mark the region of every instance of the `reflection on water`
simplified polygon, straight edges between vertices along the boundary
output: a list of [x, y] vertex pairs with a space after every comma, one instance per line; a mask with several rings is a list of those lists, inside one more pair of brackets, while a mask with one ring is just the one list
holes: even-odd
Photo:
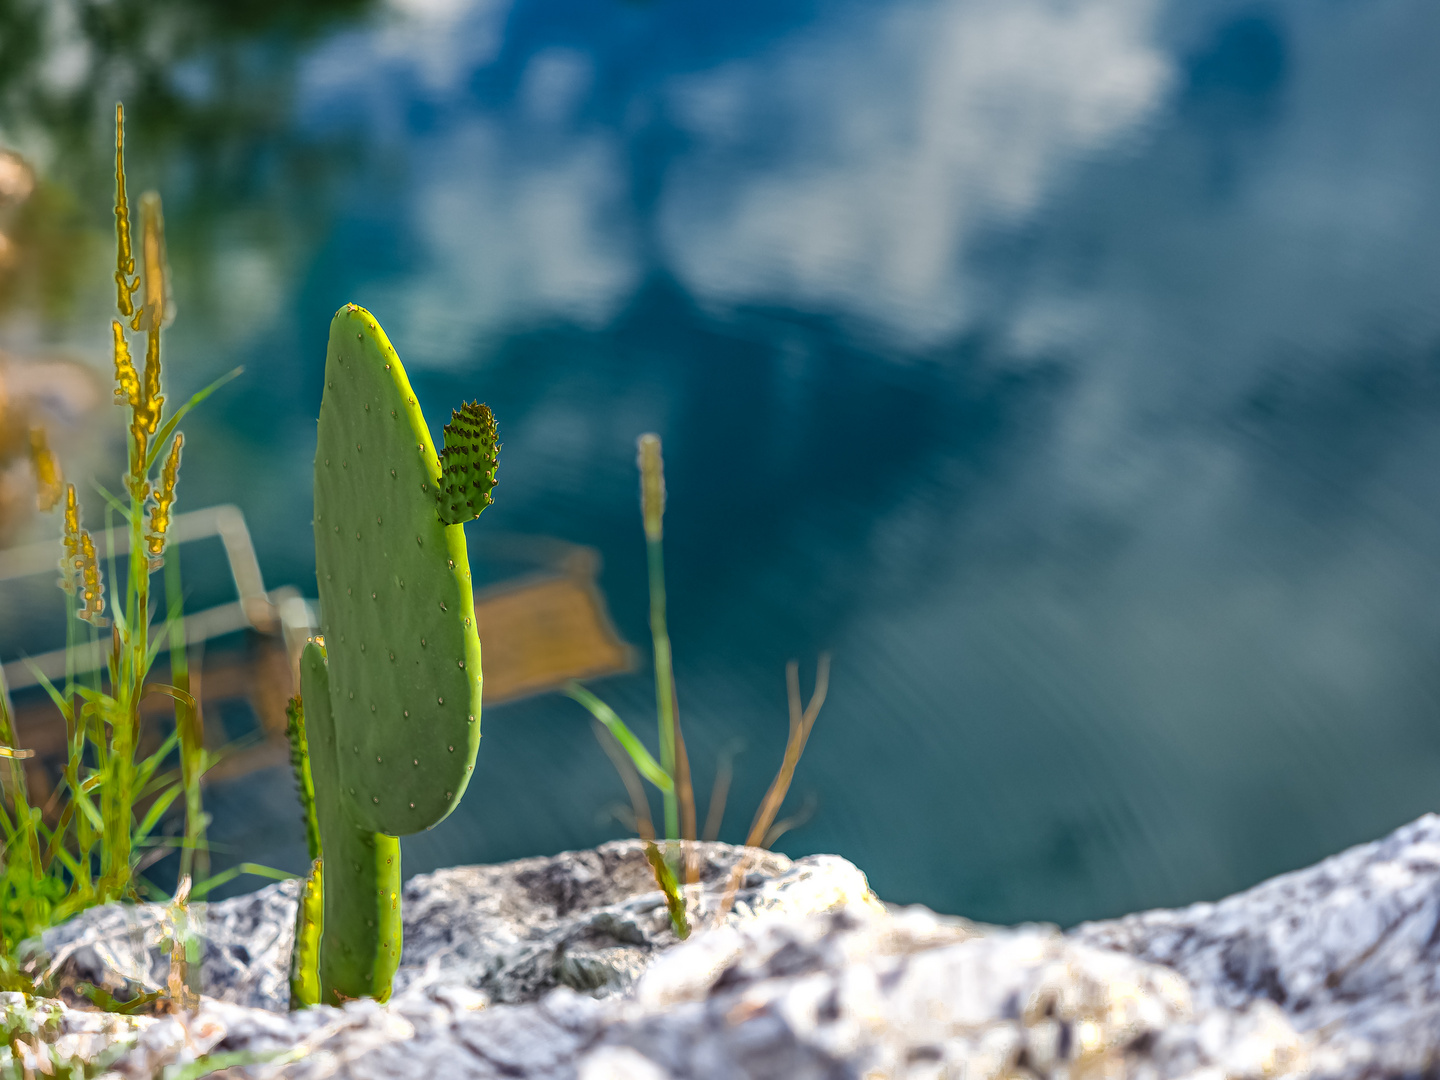
[[[396, 0], [388, 5], [338, 4], [303, 33], [284, 19], [193, 37], [152, 75], [203, 124], [135, 104], [137, 161], [150, 138], [154, 181], [166, 191], [181, 306], [170, 355], [193, 358], [181, 392], [242, 361], [249, 367], [188, 441], [184, 498], [244, 506], [269, 582], [311, 582], [309, 471], [326, 322], [343, 301], [363, 303], [384, 321], [427, 403], [480, 395], [496, 409], [506, 444], [497, 504], [473, 530], [553, 535], [603, 552], [602, 584], [623, 638], [645, 640], [644, 571], [633, 468], [635, 435], [655, 429], [667, 444], [671, 625], [686, 734], [701, 782], [724, 745], [744, 738], [732, 806], [755, 805], [785, 742], [783, 661], [834, 649], [832, 688], [795, 786], [818, 794], [816, 818], [781, 842], [788, 851], [839, 850], [866, 868], [881, 894], [991, 919], [1078, 918], [1217, 895], [1368, 837], [1432, 807], [1440, 782], [1440, 426], [1440, 140], [1434, 117], [1440, 10], [1422, 0], [1366, 5], [1160, 0], [919, 0], [845, 5], [572, 3], [560, 0]], [[549, 851], [614, 835], [607, 808], [624, 795], [573, 702], [542, 697], [488, 709], [476, 783], [453, 819], [407, 844], [407, 869]], [[104, 207], [104, 144], [91, 121], [33, 110], [5, 139], [67, 146], [46, 175]], [[300, 863], [283, 776], [258, 810], [258, 788], [215, 792], [241, 856]], [[636, 724], [649, 715], [646, 671], [609, 682], [604, 695]], [[76, 318], [44, 330], [100, 358], [104, 321]], [[42, 64], [6, 82], [6, 100], [49, 77]], [[40, 332], [12, 317], [0, 341]], [[265, 109], [245, 109], [245, 88], [265, 88]]]

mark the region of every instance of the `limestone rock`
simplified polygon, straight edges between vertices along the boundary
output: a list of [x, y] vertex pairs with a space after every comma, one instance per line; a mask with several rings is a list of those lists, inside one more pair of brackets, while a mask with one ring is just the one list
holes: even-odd
[[1311, 867], [1278, 877], [1222, 901], [1080, 925], [1070, 934], [1075, 941], [1123, 952], [1170, 967], [1190, 981], [1200, 1002], [1234, 1008], [1255, 1000], [1273, 1001], [1299, 1030], [1316, 1034], [1319, 1070], [1331, 1076], [1433, 1075], [1440, 1066], [1440, 816], [1428, 814], [1378, 841], [1355, 847]]
[[629, 996], [597, 1000], [561, 986], [524, 1005], [489, 1004], [485, 994], [441, 982], [413, 985], [384, 1007], [368, 1001], [286, 1015], [206, 999], [198, 1013], [135, 1021], [141, 1026], [113, 1066], [125, 1076], [147, 1076], [207, 1053], [221, 1060], [250, 1064], [244, 1075], [294, 1080], [407, 1078], [559, 1080], [802, 1080], [838, 1077], [966, 1077], [996, 1080], [1027, 1073], [1045, 1080], [1088, 1076], [1260, 1080], [1298, 1075], [1309, 1065], [1305, 1046], [1272, 1003], [1196, 1011], [1187, 982], [1170, 969], [1069, 941], [1052, 928], [985, 929], [916, 908], [887, 913], [862, 902], [819, 914], [737, 918], [674, 946], [647, 970]]
[[[387, 1006], [365, 1001], [289, 1014], [281, 1011], [293, 891], [282, 885], [205, 909], [204, 997], [194, 1013], [117, 1018], [11, 995], [0, 997], [10, 1044], [0, 1057], [38, 1075], [67, 1052], [107, 1063], [110, 1077], [144, 1077], [201, 1059], [251, 1078], [610, 1080], [794, 1080], [871, 1077], [1066, 1080], [1282, 1080], [1303, 1075], [1339, 1080], [1434, 1075], [1440, 1028], [1440, 818], [1426, 817], [1386, 838], [1217, 903], [1085, 925], [1067, 935], [1047, 926], [985, 927], [918, 908], [884, 908], [856, 869], [835, 856], [796, 860], [711, 844], [699, 848], [702, 882], [686, 889], [697, 932], [677, 943], [638, 843], [488, 867], [458, 868], [416, 878], [404, 892], [407, 940], [396, 994]], [[166, 975], [163, 908], [95, 911], [46, 935], [57, 974], [138, 987], [162, 985]], [[732, 869], [741, 858], [753, 858], [729, 916], [716, 918]]]
[[[677, 941], [641, 841], [610, 842], [596, 849], [502, 864], [448, 869], [411, 879], [403, 893], [405, 942], [396, 990], [442, 982], [484, 991], [496, 1003], [528, 1002], [561, 984], [600, 998], [628, 990], [656, 953]], [[700, 883], [686, 890], [693, 924], [710, 922], [738, 861], [747, 862], [733, 908], [741, 919], [768, 913], [802, 914], [857, 903], [881, 908], [861, 873], [849, 862], [832, 856], [813, 856], [794, 862], [779, 854], [714, 843], [694, 845]]]
[[[395, 991], [440, 982], [483, 991], [494, 1002], [528, 1002], [561, 984], [601, 997], [628, 989], [654, 954], [676, 940], [641, 841], [624, 839], [594, 849], [495, 865], [452, 868], [414, 877], [403, 887], [404, 948]], [[288, 960], [293, 939], [297, 883], [283, 882], [231, 900], [191, 906], [190, 920], [202, 943], [198, 989], [219, 1001], [282, 1012], [288, 1007]], [[63, 985], [89, 981], [122, 1000], [167, 987], [172, 932], [168, 910], [159, 904], [96, 907], [45, 933], [40, 942], [50, 978]], [[782, 855], [715, 843], [693, 845], [700, 883], [689, 888], [695, 921], [711, 918], [737, 863], [744, 859], [745, 873], [734, 901], [734, 914], [744, 919], [764, 913], [801, 914], [851, 904], [879, 905], [859, 870], [841, 858], [819, 855], [793, 862]]]
[[[1298, 1075], [1309, 1064], [1303, 1042], [1269, 1002], [1247, 1010], [1194, 1010], [1187, 983], [1168, 969], [1071, 943], [1051, 927], [985, 928], [911, 907], [880, 918], [848, 910], [800, 920], [770, 920], [727, 926], [672, 951], [655, 963], [640, 982], [633, 1000], [619, 1005], [576, 1071], [581, 1078], [624, 1074], [613, 1063], [645, 1058], [660, 1077], [946, 1077], [997, 1078], [1021, 1075], [1066, 1078], [1082, 1075], [1188, 1077], [1217, 1070], [1236, 1078]], [[698, 971], [716, 972], [706, 984], [695, 980]]]
[[[283, 1011], [288, 1005], [288, 959], [293, 942], [297, 883], [289, 880], [222, 903], [190, 905], [190, 930], [198, 932], [201, 951], [199, 987], [207, 994], [223, 1000]], [[66, 923], [46, 931], [29, 951], [45, 959], [47, 977], [64, 988], [83, 982], [100, 987], [121, 1001], [167, 987], [173, 930], [168, 909], [157, 904], [110, 904], [83, 912]]]

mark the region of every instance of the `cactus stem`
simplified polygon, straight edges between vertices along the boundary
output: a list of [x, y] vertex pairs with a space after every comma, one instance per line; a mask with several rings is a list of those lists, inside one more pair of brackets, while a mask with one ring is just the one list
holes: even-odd
[[[384, 999], [400, 953], [398, 850], [394, 837], [432, 827], [449, 812], [473, 773], [480, 700], [480, 654], [469, 590], [458, 569], [468, 567], [463, 530], [451, 529], [428, 496], [430, 486], [444, 471], [400, 362], [368, 312], [351, 305], [339, 311], [334, 322], [319, 436], [315, 518], [322, 607], [342, 646], [353, 629], [359, 649], [334, 649], [326, 673], [305, 669], [330, 684], [335, 742], [351, 741], [354, 757], [334, 761], [331, 810], [344, 812], [330, 818], [336, 866], [355, 869], [335, 889], [333, 917], [343, 922], [322, 946], [324, 1000], [331, 1003], [366, 995]], [[403, 652], [416, 663], [416, 677], [431, 686], [437, 705], [402, 709], [403, 724], [384, 721], [400, 704], [414, 704], [389, 672], [377, 672], [362, 659], [371, 641], [396, 664]], [[417, 754], [403, 784], [383, 765], [385, 752], [398, 762], [412, 743], [431, 739], [450, 748], [445, 759], [429, 759], [422, 770]], [[378, 608], [378, 586], [389, 569], [395, 589], [407, 590], [407, 578], [438, 606]], [[485, 459], [484, 439], [468, 438], [461, 450], [493, 465], [493, 443]], [[399, 426], [379, 432], [368, 422], [388, 405]], [[461, 504], [478, 481], [474, 469], [460, 468], [467, 484], [451, 498]], [[372, 606], [355, 605], [353, 584], [371, 585]], [[400, 530], [393, 539], [383, 531], [384, 521], [399, 515]], [[406, 557], [403, 539], [407, 525], [418, 549]], [[458, 697], [469, 710], [446, 709], [446, 699]], [[341, 603], [334, 577], [351, 582]], [[336, 451], [342, 454], [340, 474], [327, 468]], [[394, 487], [377, 485], [385, 470], [398, 482]], [[353, 444], [357, 468], [350, 472], [347, 448]], [[355, 532], [356, 548], [340, 539], [345, 532]], [[405, 453], [406, 439], [416, 447], [417, 459]], [[367, 754], [359, 753], [358, 736], [364, 732]], [[430, 637], [437, 639], [433, 660], [427, 652]], [[488, 505], [477, 493], [469, 498], [477, 506]], [[406, 418], [398, 416], [398, 405], [408, 402]], [[348, 344], [348, 332], [357, 332], [357, 346]], [[355, 797], [359, 788], [370, 788], [370, 797]], [[377, 532], [366, 535], [372, 516]], [[391, 440], [376, 448], [376, 437]]]

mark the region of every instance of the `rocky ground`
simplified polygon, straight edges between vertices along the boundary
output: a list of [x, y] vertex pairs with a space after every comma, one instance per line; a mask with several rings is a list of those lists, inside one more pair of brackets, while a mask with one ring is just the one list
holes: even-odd
[[[1440, 1073], [1440, 818], [1430, 814], [1387, 837], [1219, 902], [1083, 925], [1064, 935], [1051, 926], [989, 927], [915, 908], [887, 908], [870, 892], [860, 871], [839, 857], [788, 858], [716, 844], [698, 845], [702, 881], [688, 888], [696, 934], [677, 942], [638, 841], [489, 867], [456, 868], [414, 878], [405, 888], [405, 956], [392, 1001], [286, 1013], [286, 970], [294, 907], [291, 882], [191, 912], [204, 930], [195, 979], [205, 991], [196, 1010], [130, 1018], [17, 995], [0, 995], [7, 1029], [0, 1069], [54, 1072], [51, 1062], [83, 1057], [88, 1075], [182, 1079], [228, 1064], [227, 1077], [522, 1078], [529, 1080], [729, 1080], [733, 1078], [1114, 1078], [1423, 1077]], [[165, 908], [110, 908], [91, 912], [47, 934], [41, 944], [54, 985], [95, 982], [122, 1000], [167, 986], [170, 925]], [[739, 859], [749, 860], [732, 911], [717, 917], [727, 883]]]

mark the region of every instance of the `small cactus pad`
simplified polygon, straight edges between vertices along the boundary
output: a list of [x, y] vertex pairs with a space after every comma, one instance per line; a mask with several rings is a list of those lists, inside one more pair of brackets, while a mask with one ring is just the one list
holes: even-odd
[[[304, 648], [300, 668], [312, 773], [317, 793], [316, 807], [322, 845], [321, 906], [323, 913], [318, 962], [319, 999], [322, 1004], [341, 1005], [346, 1000], [369, 996], [384, 1002], [389, 997], [402, 946], [400, 846], [396, 838], [358, 826], [347, 803], [330, 794], [341, 789], [338, 719], [331, 710], [334, 688], [330, 681], [325, 647], [313, 641]], [[304, 916], [314, 920], [313, 896]], [[309, 989], [302, 989], [298, 1004], [304, 1004]], [[304, 983], [306, 969], [302, 966], [296, 972]]]
[[317, 438], [314, 529], [322, 626], [329, 657], [329, 680], [339, 758], [340, 791], [358, 824], [396, 837], [433, 826], [455, 808], [471, 776], [480, 734], [481, 661], [463, 527], [442, 523], [435, 508], [440, 464], [423, 416], [399, 358], [373, 316], [362, 308], [347, 304], [332, 320]]
[[302, 811], [302, 820], [306, 827], [308, 853], [313, 862], [321, 857], [321, 845], [315, 807], [315, 796], [309, 756], [302, 699], [297, 696], [289, 699], [286, 706], [287, 724], [286, 734], [290, 745], [291, 761]]
[[317, 857], [312, 862], [311, 870], [301, 884], [297, 906], [294, 943], [292, 949], [289, 974], [290, 986], [290, 1009], [294, 1011], [318, 1004], [322, 997], [319, 978], [320, 943], [323, 927], [323, 860]]
[[440, 452], [441, 482], [437, 495], [440, 519], [448, 524], [459, 524], [477, 517], [493, 500], [491, 493], [495, 485], [499, 446], [493, 414], [487, 405], [471, 401], [452, 411], [452, 421], [444, 427], [444, 446]]

